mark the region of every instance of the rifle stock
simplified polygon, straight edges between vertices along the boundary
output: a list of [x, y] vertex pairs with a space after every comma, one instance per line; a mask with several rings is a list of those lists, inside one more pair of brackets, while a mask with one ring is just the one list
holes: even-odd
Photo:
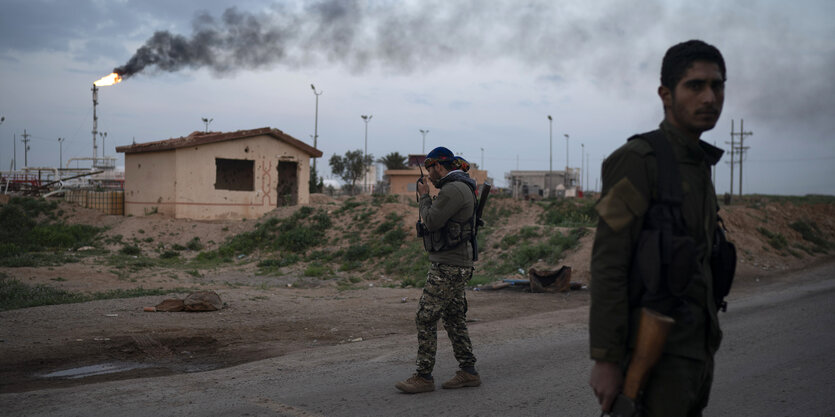
[[636, 346], [629, 364], [624, 382], [623, 394], [632, 400], [636, 400], [647, 380], [650, 371], [660, 359], [667, 337], [675, 319], [646, 308], [642, 308], [639, 323]]

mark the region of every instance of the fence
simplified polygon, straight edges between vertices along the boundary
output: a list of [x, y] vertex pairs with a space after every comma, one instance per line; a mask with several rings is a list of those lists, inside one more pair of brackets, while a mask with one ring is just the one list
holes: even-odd
[[77, 190], [67, 190], [65, 193], [65, 200], [69, 202], [74, 203], [87, 208], [91, 208], [102, 212], [106, 214], [115, 215], [124, 215], [124, 191], [119, 190], [107, 191]]

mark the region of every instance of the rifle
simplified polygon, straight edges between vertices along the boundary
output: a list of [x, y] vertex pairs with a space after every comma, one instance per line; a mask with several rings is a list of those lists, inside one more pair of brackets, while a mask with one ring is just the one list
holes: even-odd
[[660, 358], [669, 332], [674, 322], [672, 318], [647, 308], [642, 308], [640, 318], [635, 350], [630, 361], [626, 374], [623, 392], [615, 399], [608, 416], [615, 417], [632, 417], [640, 415], [637, 399], [647, 380], [650, 371], [656, 364]]
[[473, 261], [478, 261], [478, 251], [477, 236], [478, 228], [484, 225], [484, 221], [482, 219], [482, 214], [487, 202], [492, 186], [488, 183], [483, 183], [481, 190], [481, 195], [475, 212], [473, 230], [471, 238], [471, 244], [473, 248]]

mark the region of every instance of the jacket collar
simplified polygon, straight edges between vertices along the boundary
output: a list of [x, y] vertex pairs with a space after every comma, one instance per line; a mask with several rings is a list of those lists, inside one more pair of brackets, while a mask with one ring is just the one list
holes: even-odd
[[659, 126], [673, 145], [674, 151], [680, 162], [689, 163], [699, 163], [703, 161], [710, 166], [715, 165], [721, 158], [724, 152], [723, 150], [712, 145], [702, 140], [694, 142], [690, 139], [682, 132], [665, 119]]

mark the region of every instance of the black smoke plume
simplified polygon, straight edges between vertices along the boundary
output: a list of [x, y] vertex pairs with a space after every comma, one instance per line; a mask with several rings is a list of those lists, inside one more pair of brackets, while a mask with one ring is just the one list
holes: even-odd
[[151, 68], [169, 72], [185, 69], [207, 68], [217, 74], [226, 74], [242, 69], [268, 68], [277, 65], [292, 67], [307, 66], [323, 62], [343, 65], [356, 74], [373, 64], [400, 72], [432, 69], [442, 64], [464, 59], [483, 61], [501, 58], [519, 58], [536, 65], [557, 66], [566, 59], [566, 53], [581, 48], [590, 41], [583, 22], [559, 26], [549, 24], [549, 18], [558, 11], [544, 2], [533, 3], [465, 1], [428, 1], [415, 4], [361, 2], [354, 0], [324, 0], [299, 6], [277, 5], [265, 12], [251, 13], [229, 8], [217, 19], [205, 12], [198, 13], [192, 23], [193, 29], [190, 37], [158, 30], [126, 64], [113, 70], [126, 78]]
[[[835, 72], [835, 58], [822, 46], [786, 43], [796, 34], [791, 24], [768, 28], [769, 37], [754, 36], [734, 38], [757, 28], [757, 22], [782, 22], [783, 17], [756, 10], [746, 21], [751, 27], [741, 32], [730, 29], [722, 18], [703, 20], [670, 18], [692, 14], [686, 3], [676, 7], [659, 0], [632, 2], [610, 0], [587, 10], [548, 0], [425, 0], [410, 2], [342, 0], [324, 0], [280, 3], [256, 14], [229, 8], [218, 19], [205, 12], [196, 14], [190, 37], [158, 30], [125, 65], [113, 71], [127, 78], [146, 70], [171, 71], [206, 68], [219, 76], [244, 69], [270, 69], [277, 66], [293, 68], [330, 64], [358, 74], [373, 65], [400, 74], [438, 70], [462, 60], [482, 66], [502, 62], [521, 63], [525, 72], [541, 81], [559, 84], [578, 77], [591, 82], [608, 95], [632, 96], [654, 89], [664, 50], [687, 37], [663, 38], [658, 33], [702, 34], [724, 52], [728, 64], [729, 88], [751, 118], [799, 120], [827, 127], [822, 132], [834, 130], [830, 115], [835, 95], [835, 83], [816, 84], [814, 77], [802, 77], [789, 84], [781, 81], [789, 73], [827, 74]], [[753, 71], [749, 68], [776, 68], [780, 71]]]

